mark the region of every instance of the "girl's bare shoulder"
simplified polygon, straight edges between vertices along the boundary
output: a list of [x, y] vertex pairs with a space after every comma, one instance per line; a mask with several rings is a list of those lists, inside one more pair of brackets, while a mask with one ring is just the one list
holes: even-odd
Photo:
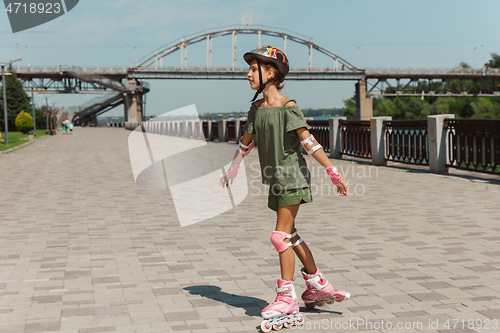
[[287, 106], [297, 106], [296, 102], [293, 100], [287, 97], [283, 96], [283, 98], [281, 102], [281, 106], [282, 105], [288, 101], [289, 102], [285, 105]]

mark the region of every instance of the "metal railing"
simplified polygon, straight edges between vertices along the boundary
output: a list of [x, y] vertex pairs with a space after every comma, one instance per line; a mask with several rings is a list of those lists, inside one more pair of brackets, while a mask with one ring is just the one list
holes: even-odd
[[239, 140], [240, 139], [235, 137], [238, 135], [236, 127], [236, 121], [232, 120], [234, 121], [227, 121], [226, 125], [227, 135], [228, 141], [233, 141], [238, 142]]
[[448, 138], [448, 166], [454, 167], [460, 169], [482, 172], [500, 174], [500, 119], [446, 119], [445, 122]]
[[469, 68], [407, 68], [366, 68], [364, 73], [371, 74], [418, 74], [477, 74], [500, 74], [500, 69], [496, 68], [475, 68], [477, 69]]
[[341, 154], [364, 158], [371, 158], [370, 124], [370, 121], [346, 120], [340, 120], [339, 124], [341, 139]]
[[396, 162], [414, 164], [425, 165], [429, 165], [428, 148], [427, 120], [394, 120], [390, 121], [384, 121], [385, 145], [386, 150], [384, 159]]
[[213, 140], [219, 141], [219, 138], [218, 121], [212, 121], [211, 124], [211, 131]]
[[329, 132], [330, 132], [329, 124], [329, 120], [308, 120], [307, 123], [312, 127], [309, 131], [321, 145], [322, 145], [325, 152], [328, 153], [330, 152]]
[[126, 73], [129, 67], [119, 66], [65, 66], [14, 66], [13, 68], [16, 73], [23, 72], [57, 72], [68, 71], [89, 73]]

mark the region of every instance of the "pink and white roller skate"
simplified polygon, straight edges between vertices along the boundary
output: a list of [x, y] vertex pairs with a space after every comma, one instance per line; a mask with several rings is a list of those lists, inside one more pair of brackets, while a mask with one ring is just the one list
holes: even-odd
[[301, 324], [304, 320], [303, 316], [299, 312], [299, 303], [297, 299], [294, 287], [295, 278], [293, 281], [289, 281], [278, 279], [276, 291], [277, 295], [276, 300], [262, 310], [261, 314], [264, 319], [261, 324], [261, 328], [263, 332], [270, 332], [272, 329], [279, 330], [284, 327], [289, 327]]
[[323, 277], [318, 268], [314, 274], [308, 274], [303, 267], [301, 272], [305, 281], [307, 286], [307, 290], [302, 294], [302, 298], [307, 308], [312, 309], [316, 306], [322, 306], [326, 303], [329, 304], [333, 304], [335, 302], [341, 302], [350, 298], [350, 294], [345, 291], [336, 291], [330, 283]]

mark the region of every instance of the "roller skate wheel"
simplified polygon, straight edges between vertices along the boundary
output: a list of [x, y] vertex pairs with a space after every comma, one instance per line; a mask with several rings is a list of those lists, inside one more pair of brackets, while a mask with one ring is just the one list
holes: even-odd
[[261, 330], [266, 333], [271, 332], [272, 328], [272, 327], [267, 320], [263, 320], [265, 321], [262, 321], [261, 326]]
[[276, 325], [272, 325], [272, 328], [277, 331], [282, 329], [283, 328], [283, 324], [274, 324]]
[[319, 303], [318, 302], [317, 306], [320, 307], [324, 306], [326, 304], [323, 302]]
[[307, 303], [305, 304], [308, 309], [314, 309], [315, 308], [315, 304], [313, 303]]
[[293, 323], [286, 322], [283, 324], [285, 328], [289, 328], [293, 326]]
[[298, 315], [299, 319], [295, 320], [295, 325], [298, 326], [304, 322], [304, 317], [302, 315]]
[[330, 301], [328, 301], [327, 304], [331, 304], [329, 305], [334, 304], [334, 301], [332, 300]]

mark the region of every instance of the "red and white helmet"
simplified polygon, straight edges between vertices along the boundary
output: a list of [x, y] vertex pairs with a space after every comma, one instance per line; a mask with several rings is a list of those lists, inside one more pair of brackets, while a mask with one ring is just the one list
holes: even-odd
[[288, 60], [286, 56], [283, 52], [276, 48], [268, 45], [265, 46], [262, 46], [256, 49], [251, 51], [244, 54], [244, 60], [250, 65], [253, 58], [257, 58], [259, 60], [264, 63], [271, 63], [275, 64], [280, 72], [285, 78], [289, 71], [289, 64]]

